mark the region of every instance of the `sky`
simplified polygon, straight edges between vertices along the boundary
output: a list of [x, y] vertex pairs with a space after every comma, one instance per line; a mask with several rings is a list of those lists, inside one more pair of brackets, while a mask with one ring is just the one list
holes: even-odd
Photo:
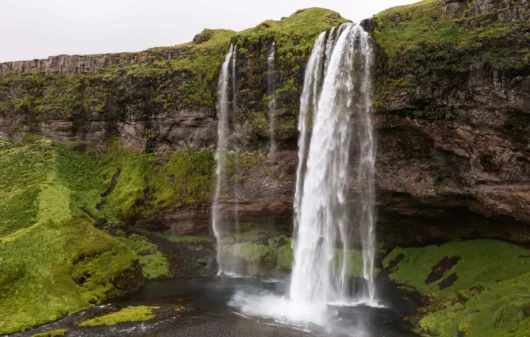
[[34, 59], [63, 54], [87, 54], [140, 51], [151, 47], [175, 45], [191, 41], [195, 35], [205, 28], [215, 29], [222, 28], [238, 31], [255, 26], [268, 19], [278, 20], [293, 13], [299, 9], [313, 7], [323, 7], [338, 11], [343, 17], [357, 22], [390, 7], [414, 2], [418, 0], [229, 0], [92, 0], [88, 1], [72, 0], [0, 0], [0, 62]]

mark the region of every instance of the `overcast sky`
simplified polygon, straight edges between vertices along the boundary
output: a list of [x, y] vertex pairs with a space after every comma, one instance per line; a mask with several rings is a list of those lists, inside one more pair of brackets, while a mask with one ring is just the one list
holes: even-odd
[[238, 31], [252, 27], [267, 19], [279, 19], [284, 16], [288, 16], [298, 9], [312, 7], [325, 7], [339, 12], [344, 17], [357, 22], [389, 7], [416, 2], [416, 0], [239, 0], [94, 0], [87, 1], [71, 0], [0, 0], [0, 62], [41, 58], [62, 54], [87, 54], [143, 50], [151, 47], [175, 45], [189, 41], [204, 28], [224, 28]]

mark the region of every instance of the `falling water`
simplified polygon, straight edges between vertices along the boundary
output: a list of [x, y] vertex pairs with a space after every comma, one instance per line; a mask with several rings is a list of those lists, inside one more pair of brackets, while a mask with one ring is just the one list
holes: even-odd
[[[300, 221], [301, 206], [306, 168], [307, 149], [310, 138], [309, 121], [310, 117], [314, 114], [314, 109], [318, 101], [318, 94], [324, 54], [323, 51], [325, 41], [326, 33], [322, 32], [318, 37], [313, 48], [309, 61], [306, 67], [303, 90], [300, 103], [300, 111], [298, 123], [299, 136], [298, 145], [298, 164], [296, 180], [296, 185], [294, 201], [294, 236], [298, 231], [298, 225]], [[296, 237], [292, 244], [294, 249]]]
[[275, 42], [273, 42], [270, 48], [269, 54], [267, 59], [268, 69], [268, 78], [267, 76], [268, 84], [268, 95], [270, 100], [268, 104], [269, 129], [270, 135], [270, 153], [274, 153], [276, 150], [275, 131], [276, 115], [275, 78], [275, 56], [276, 52], [275, 47]]
[[[330, 302], [349, 303], [357, 301], [374, 301], [375, 289], [373, 277], [374, 251], [374, 185], [373, 180], [375, 159], [374, 144], [371, 120], [371, 73], [372, 54], [368, 34], [358, 25], [346, 24], [339, 28], [336, 39], [331, 33], [327, 44], [323, 34], [318, 37], [307, 67], [303, 93], [301, 100], [298, 178], [294, 203], [295, 213], [296, 237], [294, 245], [295, 254], [290, 290], [290, 301], [323, 305]], [[363, 281], [361, 287], [353, 287], [350, 278], [351, 250], [358, 241], [361, 246], [363, 258]], [[313, 115], [312, 135], [316, 135], [309, 140], [308, 116], [311, 111]], [[322, 89], [318, 91], [321, 74], [327, 63]], [[353, 186], [356, 196], [353, 201], [348, 186]], [[331, 56], [327, 61], [325, 53], [332, 50]]]
[[[236, 74], [237, 68], [237, 45], [235, 45], [233, 51], [232, 56], [232, 119], [235, 125], [235, 120], [237, 116], [238, 107], [237, 104], [237, 78]], [[233, 190], [235, 213], [235, 237], [237, 242], [240, 232], [240, 226], [239, 211], [240, 207], [239, 202], [239, 182], [233, 182]], [[239, 176], [239, 170], [237, 157], [239, 156], [237, 152], [233, 155], [235, 155], [236, 159], [233, 165], [234, 174]], [[234, 247], [237, 251], [234, 253], [238, 254], [239, 248], [238, 244]]]
[[217, 106], [218, 120], [218, 142], [215, 156], [216, 160], [216, 175], [217, 179], [215, 193], [212, 208], [212, 224], [217, 243], [217, 251], [218, 271], [220, 274], [230, 271], [229, 261], [225, 261], [222, 254], [223, 230], [219, 217], [219, 201], [222, 189], [226, 184], [226, 163], [229, 129], [230, 115], [229, 117], [230, 108], [228, 94], [230, 73], [229, 72], [230, 61], [234, 55], [235, 50], [232, 44], [222, 66], [218, 84], [218, 102]]
[[326, 45], [326, 51], [325, 49], [326, 56], [324, 68], [324, 72], [326, 72], [328, 68], [330, 60], [331, 54], [335, 45], [336, 39], [335, 33], [336, 31], [336, 27], [333, 27], [330, 32], [328, 38]]

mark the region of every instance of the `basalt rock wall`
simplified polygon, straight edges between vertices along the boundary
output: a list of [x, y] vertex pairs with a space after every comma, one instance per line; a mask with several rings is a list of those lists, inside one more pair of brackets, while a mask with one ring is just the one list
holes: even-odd
[[[420, 237], [436, 240], [446, 238], [457, 230], [465, 236], [497, 234], [515, 240], [528, 238], [530, 219], [530, 149], [529, 145], [530, 95], [529, 4], [525, 1], [428, 1], [390, 9], [363, 23], [373, 36], [375, 52], [374, 79], [374, 106], [377, 141], [377, 175], [379, 221], [384, 235], [390, 240], [397, 231], [407, 234], [395, 239], [413, 241]], [[235, 87], [230, 86], [232, 109], [232, 159], [231, 182], [239, 189], [226, 189], [221, 207], [225, 219], [234, 219], [237, 206], [242, 220], [251, 223], [266, 220], [290, 226], [297, 159], [297, 117], [305, 65], [317, 34], [346, 22], [335, 12], [310, 8], [280, 21], [268, 21], [241, 33], [206, 30], [188, 44], [136, 53], [90, 56], [60, 56], [42, 60], [0, 64], [0, 136], [18, 139], [26, 132], [38, 133], [62, 142], [77, 142], [101, 149], [108, 139], [120, 139], [128, 146], [150, 153], [178, 153], [185, 150], [212, 152], [215, 147], [217, 125], [216, 108], [218, 71], [230, 44], [237, 46]], [[168, 209], [146, 219], [136, 214], [130, 218], [144, 226], [171, 226], [175, 234], [184, 234], [209, 225], [209, 203], [190, 204]], [[270, 98], [267, 94], [267, 58], [272, 41], [276, 41], [276, 87], [278, 152], [269, 155], [267, 108]]]

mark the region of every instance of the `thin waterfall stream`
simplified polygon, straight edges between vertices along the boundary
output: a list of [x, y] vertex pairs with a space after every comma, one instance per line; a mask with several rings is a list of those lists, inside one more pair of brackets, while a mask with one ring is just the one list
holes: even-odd
[[267, 74], [267, 83], [268, 81], [267, 91], [269, 99], [268, 108], [269, 129], [270, 145], [270, 153], [273, 154], [276, 150], [277, 145], [275, 138], [276, 116], [276, 96], [275, 89], [276, 91], [275, 76], [275, 68], [276, 46], [275, 42], [273, 42], [270, 48], [269, 54], [267, 58], [267, 67], [268, 65]]
[[[222, 65], [218, 83], [218, 101], [217, 105], [218, 125], [218, 141], [215, 155], [216, 163], [216, 185], [212, 208], [212, 225], [217, 244], [217, 252], [218, 274], [233, 274], [237, 272], [237, 268], [232, 261], [223, 254], [222, 250], [225, 239], [229, 232], [229, 230], [226, 219], [221, 219], [219, 210], [222, 192], [228, 185], [226, 168], [228, 151], [228, 140], [230, 132], [230, 104], [229, 97], [230, 73], [230, 64], [232, 60], [232, 84], [233, 88], [232, 107], [233, 113], [236, 109], [235, 82], [235, 61], [237, 53], [235, 45], [231, 45], [229, 50]], [[238, 205], [236, 200], [235, 208], [236, 228], [236, 232], [239, 230], [238, 225]]]

